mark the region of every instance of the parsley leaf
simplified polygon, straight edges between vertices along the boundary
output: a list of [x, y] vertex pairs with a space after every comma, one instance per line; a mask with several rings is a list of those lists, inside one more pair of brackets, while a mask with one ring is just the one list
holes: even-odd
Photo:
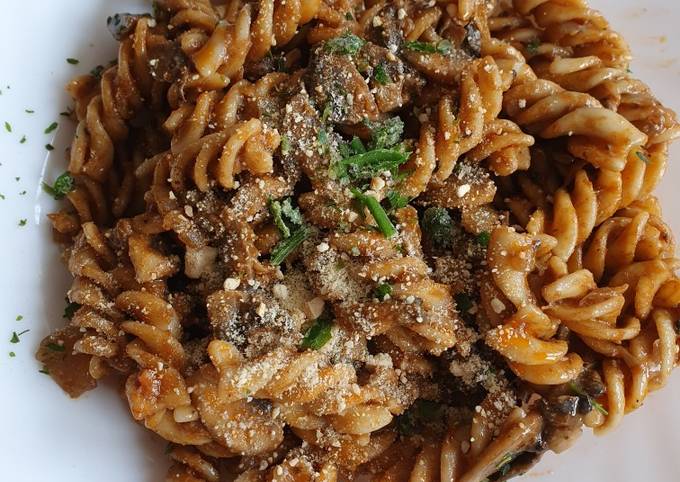
[[52, 132], [57, 129], [58, 125], [57, 121], [52, 123], [44, 130], [45, 135], [46, 134], [48, 134]]
[[76, 65], [79, 63], [79, 60], [74, 58], [67, 58], [66, 60], [69, 64]]
[[340, 36], [336, 37], [325, 42], [323, 47], [326, 52], [337, 54], [348, 54], [352, 55], [357, 53], [362, 48], [365, 43], [364, 40], [350, 32], [346, 32]]
[[429, 207], [424, 211], [421, 223], [422, 230], [430, 240], [436, 245], [442, 247], [447, 247], [451, 241], [451, 233], [453, 225], [453, 221], [449, 213], [445, 208], [439, 207]]
[[51, 186], [43, 182], [43, 189], [57, 200], [61, 199], [75, 188], [75, 180], [68, 172], [64, 172], [64, 173], [57, 177], [57, 178], [52, 186]]
[[423, 53], [433, 54], [437, 53], [442, 54], [449, 54], [452, 50], [452, 45], [450, 41], [446, 40], [443, 40], [435, 44], [427, 42], [415, 41], [410, 41], [403, 44], [404, 48], [415, 51]]
[[50, 151], [54, 150], [54, 146], [48, 143], [48, 144], [45, 145], [46, 150]]
[[290, 235], [290, 230], [284, 221], [282, 215], [282, 211], [281, 202], [274, 200], [270, 200], [269, 205], [269, 210], [275, 224], [279, 230], [283, 238], [288, 238]]
[[49, 349], [56, 352], [63, 352], [65, 351], [65, 347], [56, 343], [50, 343], [46, 345], [48, 349]]
[[392, 80], [389, 75], [386, 71], [384, 66], [382, 63], [375, 67], [373, 73], [374, 78], [380, 85], [385, 85], [392, 82]]
[[15, 330], [12, 334], [12, 336], [10, 340], [11, 343], [16, 344], [20, 342], [20, 336], [30, 331], [31, 330], [27, 329], [23, 331], [18, 333]]
[[281, 149], [281, 153], [282, 155], [286, 155], [290, 152], [291, 146], [290, 141], [287, 136], [283, 135], [281, 139], [281, 143], [280, 145]]
[[11, 133], [12, 132], [12, 128], [10, 123], [6, 121], [4, 122], [4, 126], [7, 131]]
[[67, 297], [66, 300], [67, 304], [64, 310], [63, 317], [69, 320], [71, 320], [73, 317], [75, 313], [81, 306], [81, 305], [75, 302], [70, 302]]
[[482, 232], [478, 234], [476, 239], [477, 243], [484, 247], [488, 247], [489, 242], [491, 236], [489, 232], [485, 231]]
[[26, 142], [27, 138], [26, 135], [23, 135], [20, 140], [19, 142], [22, 144]]
[[19, 220], [18, 225], [19, 226], [21, 227], [26, 226], [27, 222], [27, 219], [24, 218]]
[[321, 348], [331, 339], [333, 322], [328, 318], [323, 316], [317, 318], [307, 331], [301, 343], [301, 347], [304, 349], [310, 349], [317, 350]]
[[399, 143], [403, 134], [404, 124], [402, 120], [397, 116], [388, 119], [381, 123], [366, 122], [367, 127], [371, 130], [371, 143], [370, 147], [373, 149], [386, 148], [392, 147]]
[[541, 44], [540, 40], [537, 38], [529, 42], [526, 46], [527, 52], [532, 55], [536, 55]]
[[374, 293], [374, 297], [380, 299], [378, 300], [383, 300], [392, 295], [392, 286], [388, 283], [381, 283], [375, 288]]
[[396, 191], [390, 190], [386, 195], [387, 202], [392, 210], [400, 209], [408, 205], [410, 201], [410, 197], [403, 195]]

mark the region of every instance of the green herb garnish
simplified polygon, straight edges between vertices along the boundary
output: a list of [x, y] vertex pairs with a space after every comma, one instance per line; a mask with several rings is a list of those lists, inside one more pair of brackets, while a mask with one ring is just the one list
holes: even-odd
[[415, 41], [406, 42], [403, 44], [404, 48], [415, 51], [423, 53], [433, 54], [437, 53], [442, 54], [449, 54], [452, 49], [452, 45], [450, 41], [446, 40], [443, 40], [435, 44], [427, 42]]
[[49, 143], [45, 145], [46, 150], [50, 151], [54, 150], [54, 146]]
[[375, 67], [373, 74], [374, 78], [379, 84], [384, 85], [392, 82], [392, 80], [382, 64]]
[[363, 194], [357, 188], [352, 188], [351, 191], [355, 198], [368, 209], [376, 222], [379, 230], [385, 237], [390, 238], [396, 234], [396, 230], [384, 209], [374, 197]]
[[19, 142], [22, 144], [26, 142], [27, 140], [27, 139], [26, 135], [23, 135], [20, 140]]
[[57, 129], [58, 125], [57, 121], [52, 123], [44, 130], [45, 135], [46, 134], [48, 134], [52, 132]]
[[50, 375], [50, 373], [47, 367], [43, 366], [39, 371], [38, 369], [39, 373], [41, 373], [46, 375]]
[[598, 402], [588, 394], [580, 387], [573, 382], [570, 382], [569, 385], [570, 389], [576, 394], [587, 399], [593, 408], [604, 415], [608, 415], [608, 411]]
[[12, 131], [12, 127], [10, 123], [6, 121], [4, 122], [4, 126], [6, 130], [6, 131], [11, 133]]
[[396, 172], [397, 168], [408, 160], [411, 153], [402, 149], [390, 149], [380, 148], [346, 157], [335, 163], [335, 173], [338, 179], [347, 178], [352, 181], [370, 178], [379, 175], [385, 171]]
[[349, 21], [354, 20], [354, 18], [351, 12], [346, 12], [345, 15], [345, 19]]
[[399, 193], [399, 192], [392, 190], [387, 192], [386, 198], [390, 208], [393, 210], [400, 209], [408, 205], [410, 201], [410, 197]]
[[321, 348], [331, 339], [333, 322], [328, 318], [322, 315], [321, 317], [317, 318], [307, 331], [301, 343], [301, 347], [304, 349], [310, 349], [317, 350]]
[[281, 139], [281, 145], [280, 143], [281, 151], [282, 155], [286, 155], [290, 152], [291, 146], [290, 141], [287, 136], [283, 135]]
[[67, 194], [73, 190], [75, 186], [75, 180], [67, 171], [59, 176], [57, 178], [52, 186], [51, 186], [43, 182], [43, 189], [57, 200], [61, 199]]
[[636, 156], [641, 160], [646, 163], [648, 163], [650, 162], [648, 157], [642, 152], [640, 151], [636, 151]]
[[526, 47], [528, 53], [532, 55], [536, 55], [541, 44], [540, 40], [536, 38], [529, 42]]
[[269, 210], [275, 224], [279, 230], [283, 238], [288, 238], [290, 235], [290, 230], [284, 221], [282, 215], [282, 211], [281, 202], [274, 200], [270, 200], [269, 205]]
[[79, 60], [74, 58], [67, 58], [66, 60], [69, 64], [76, 65], [79, 63]]
[[10, 340], [11, 343], [16, 344], [20, 342], [20, 336], [30, 331], [31, 330], [27, 329], [23, 331], [18, 333], [14, 331]]
[[359, 37], [349, 32], [347, 32], [342, 35], [329, 40], [324, 43], [324, 51], [336, 54], [347, 54], [352, 55], [357, 53], [362, 48], [365, 43], [365, 41]]
[[65, 351], [65, 347], [56, 343], [50, 343], [46, 345], [48, 349], [49, 349], [56, 352], [63, 352]]
[[16, 356], [15, 352], [11, 351], [9, 353], [9, 357], [14, 357]]
[[392, 292], [392, 286], [388, 283], [381, 283], [375, 288], [374, 293], [374, 297], [379, 299], [380, 300], [384, 300], [387, 296], [391, 296]]
[[370, 149], [389, 148], [394, 146], [399, 143], [403, 134], [404, 124], [402, 120], [398, 117], [392, 117], [380, 123], [364, 122], [371, 131], [371, 142]]
[[280, 241], [271, 252], [270, 259], [271, 264], [276, 265], [280, 265], [290, 253], [292, 253], [309, 235], [309, 231], [306, 226], [302, 226], [295, 231], [287, 238]]
[[452, 235], [453, 221], [449, 213], [445, 208], [439, 207], [429, 207], [424, 211], [421, 224], [423, 231], [430, 240], [436, 245], [444, 248], [450, 244]]
[[36, 111], [29, 109], [25, 109], [25, 112], [29, 114], [32, 114]]
[[17, 315], [15, 319], [17, 321], [22, 321], [24, 317], [22, 316], [24, 315]]
[[484, 247], [488, 247], [490, 239], [491, 236], [489, 232], [485, 231], [481, 232], [477, 236], [476, 240], [478, 244]]
[[24, 218], [19, 220], [18, 225], [19, 226], [21, 227], [26, 226], [27, 222], [27, 219]]
[[75, 302], [70, 302], [66, 297], [66, 302], [67, 304], [64, 309], [63, 318], [65, 318], [69, 320], [71, 320], [76, 312], [81, 306], [80, 304]]

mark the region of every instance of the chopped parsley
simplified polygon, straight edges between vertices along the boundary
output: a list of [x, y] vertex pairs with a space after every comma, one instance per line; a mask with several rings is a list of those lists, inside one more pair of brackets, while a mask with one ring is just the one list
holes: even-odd
[[39, 373], [41, 373], [46, 375], [50, 375], [49, 369], [45, 366], [43, 366], [39, 371], [38, 369]]
[[399, 143], [403, 134], [404, 123], [397, 115], [380, 123], [365, 122], [371, 133], [371, 142], [370, 149], [389, 148], [394, 146]]
[[380, 65], [376, 66], [373, 72], [373, 76], [376, 81], [377, 82], [382, 85], [385, 85], [392, 82], [392, 80], [389, 75], [386, 71], [383, 64], [378, 64]]
[[22, 321], [24, 317], [22, 316], [24, 315], [17, 315], [15, 319], [17, 321]]
[[10, 340], [11, 343], [16, 344], [20, 342], [20, 336], [30, 331], [31, 330], [27, 329], [23, 331], [18, 333], [15, 330], [12, 334], [12, 336]]
[[324, 107], [321, 118], [322, 123], [326, 123], [329, 118], [332, 114], [333, 110], [332, 106], [330, 102], [328, 102]]
[[433, 244], [440, 247], [446, 247], [450, 245], [453, 225], [453, 221], [447, 209], [440, 207], [429, 207], [424, 211], [421, 223], [423, 231]]
[[536, 55], [541, 44], [540, 40], [536, 38], [531, 41], [526, 45], [526, 49], [528, 53], [532, 55]]
[[49, 143], [45, 145], [45, 149], [49, 151], [50, 151], [54, 150], [54, 146]]
[[274, 222], [282, 236], [286, 238], [290, 236], [290, 230], [284, 221], [282, 215], [282, 209], [280, 201], [270, 200], [269, 205], [269, 210]]
[[0, 193], [0, 200], [4, 200], [6, 199], [5, 195]]
[[400, 209], [408, 205], [410, 201], [410, 197], [399, 193], [398, 191], [391, 190], [386, 193], [386, 198], [390, 208], [393, 210]]
[[6, 130], [6, 131], [11, 133], [12, 131], [12, 127], [10, 123], [6, 121], [4, 122], [4, 126]]
[[374, 297], [380, 299], [378, 300], [383, 300], [392, 295], [392, 286], [388, 283], [381, 283], [375, 288], [374, 293]]
[[452, 45], [450, 41], [446, 40], [443, 40], [435, 44], [429, 42], [413, 41], [405, 42], [403, 45], [406, 49], [418, 52], [430, 54], [449, 54], [452, 50]]
[[57, 121], [52, 123], [44, 130], [45, 135], [46, 134], [48, 134], [52, 132], [57, 129], [58, 125]]
[[27, 140], [27, 139], [26, 135], [23, 135], [20, 140], [19, 142], [22, 144], [26, 142]]
[[321, 317], [317, 318], [307, 331], [301, 343], [301, 347], [304, 349], [310, 349], [317, 350], [321, 348], [331, 339], [333, 322], [328, 318], [322, 315]]
[[68, 172], [64, 172], [64, 173], [57, 177], [52, 186], [48, 185], [47, 183], [43, 183], [43, 189], [49, 194], [54, 197], [55, 200], [60, 200], [67, 194], [73, 190], [75, 186], [75, 180]]
[[81, 306], [80, 304], [75, 302], [70, 302], [67, 297], [66, 300], [65, 298], [66, 302], [67, 303], [64, 309], [63, 318], [70, 320], [72, 319], [75, 313]]
[[282, 136], [280, 146], [282, 155], [286, 155], [290, 152], [291, 148], [291, 146], [290, 141], [287, 136], [283, 135], [285, 136]]
[[570, 382], [569, 385], [570, 389], [577, 395], [586, 399], [590, 403], [593, 408], [604, 415], [608, 415], [608, 411], [598, 402], [593, 398], [574, 382]]
[[16, 356], [15, 352], [11, 351], [9, 353], [9, 357], [13, 357], [12, 358]]
[[48, 349], [49, 349], [56, 352], [63, 352], [65, 351], [65, 347], [56, 343], [50, 343], [46, 345]]
[[76, 65], [79, 63], [79, 60], [74, 58], [67, 58], [66, 60], [69, 64]]
[[69, 117], [72, 115], [73, 111], [70, 107], [68, 110], [60, 112], [59, 114], [60, 116]]
[[19, 195], [23, 195], [22, 196], [27, 194], [27, 192], [28, 191], [24, 190], [20, 192]]
[[362, 48], [365, 43], [364, 40], [350, 32], [346, 32], [340, 36], [329, 40], [324, 43], [324, 50], [331, 53], [344, 55], [347, 54], [352, 55], [357, 53]]
[[35, 111], [31, 109], [25, 109], [25, 112], [29, 114], [33, 114]]
[[272, 265], [280, 265], [290, 253], [292, 253], [309, 235], [309, 229], [305, 226], [301, 226], [293, 232], [289, 237], [282, 240], [275, 246], [270, 255], [270, 261]]
[[300, 227], [304, 225], [304, 219], [298, 207], [293, 207], [291, 198], [286, 198], [282, 201], [270, 199], [269, 202], [269, 210], [274, 222], [284, 239], [290, 237], [292, 232], [296, 227]]
[[21, 227], [26, 226], [27, 222], [27, 219], [24, 218], [19, 220], [18, 225], [19, 226]]
[[488, 247], [490, 239], [491, 236], [489, 232], [485, 231], [481, 232], [477, 236], [476, 240], [478, 244], [484, 247]]
[[644, 153], [640, 151], [636, 151], [636, 156], [641, 160], [646, 163], [649, 163], [649, 159]]

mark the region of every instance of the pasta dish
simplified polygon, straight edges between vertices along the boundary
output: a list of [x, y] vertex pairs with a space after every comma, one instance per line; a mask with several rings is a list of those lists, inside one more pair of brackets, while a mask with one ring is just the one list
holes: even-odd
[[446, 481], [461, 482], [502, 481], [525, 473], [546, 450], [565, 451], [585, 429], [606, 433], [666, 382], [678, 361], [680, 290], [674, 241], [653, 192], [665, 169], [669, 142], [680, 134], [677, 118], [630, 72], [627, 42], [581, 0], [226, 0], [160, 0], [151, 14], [117, 14], [106, 21], [119, 46], [117, 60], [68, 83], [77, 129], [69, 150], [69, 169], [46, 187], [64, 206], [49, 217], [73, 281], [67, 294], [66, 325], [43, 340], [36, 355], [54, 380], [73, 398], [95, 387], [105, 376], [119, 380], [133, 419], [169, 442], [168, 481]]

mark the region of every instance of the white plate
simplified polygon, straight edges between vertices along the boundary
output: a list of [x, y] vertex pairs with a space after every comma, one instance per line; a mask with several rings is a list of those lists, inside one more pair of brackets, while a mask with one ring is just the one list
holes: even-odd
[[[164, 444], [132, 422], [126, 406], [112, 387], [105, 385], [73, 402], [46, 376], [41, 374], [33, 355], [39, 341], [53, 328], [62, 325], [63, 299], [69, 280], [56, 248], [50, 241], [50, 227], [44, 215], [55, 208], [55, 203], [39, 189], [42, 177], [51, 180], [65, 169], [64, 151], [71, 139], [73, 126], [58, 114], [70, 104], [62, 86], [73, 76], [115, 57], [115, 44], [105, 28], [105, 17], [118, 11], [150, 11], [150, 2], [93, 0], [23, 1], [0, 0], [0, 161], [0, 221], [0, 260], [0, 414], [0, 479], [15, 482], [54, 481], [149, 482], [162, 480], [167, 464], [162, 453]], [[680, 477], [680, 410], [680, 376], [676, 373], [667, 389], [650, 397], [644, 407], [626, 418], [619, 429], [603, 439], [585, 434], [575, 447], [559, 457], [549, 454], [524, 479], [551, 482], [589, 481], [654, 482], [677, 481]], [[634, 48], [633, 72], [647, 82], [664, 102], [680, 111], [680, 100], [676, 87], [680, 82], [680, 5], [668, 0], [649, 1], [644, 8], [635, 0], [592, 0]], [[674, 232], [680, 233], [679, 189], [680, 167], [672, 163], [659, 192]], [[9, 342], [13, 331], [29, 330], [17, 345]], [[46, 135], [44, 129], [56, 119], [60, 128]], [[49, 155], [43, 146], [50, 141], [56, 148]], [[77, 66], [65, 62], [68, 57], [81, 60]], [[680, 159], [680, 145], [672, 150], [673, 157]], [[4, 131], [4, 121], [11, 123], [12, 133]], [[17, 225], [22, 218], [27, 220], [26, 227]], [[27, 142], [20, 144], [21, 136], [27, 135]]]

